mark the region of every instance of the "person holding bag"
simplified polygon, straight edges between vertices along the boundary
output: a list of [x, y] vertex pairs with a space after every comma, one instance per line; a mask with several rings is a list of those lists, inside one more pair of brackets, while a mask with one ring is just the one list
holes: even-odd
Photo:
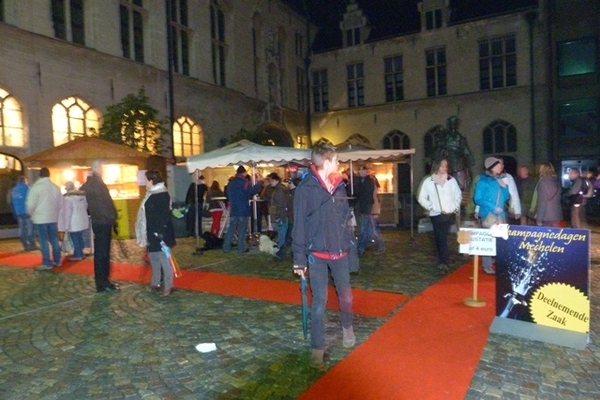
[[[175, 247], [176, 241], [171, 216], [171, 198], [160, 172], [156, 170], [145, 171], [146, 183], [146, 195], [143, 200], [138, 211], [135, 227], [137, 244], [147, 248], [152, 271], [150, 286], [151, 291], [161, 292], [160, 297], [166, 297], [172, 294], [173, 288], [173, 279], [174, 273], [168, 258], [161, 246], [161, 240], [170, 248]], [[163, 278], [163, 285], [161, 288], [161, 273]]]
[[[507, 203], [510, 197], [508, 185], [502, 178], [503, 163], [500, 159], [493, 157], [489, 157], [484, 160], [485, 171], [481, 175], [475, 186], [473, 200], [478, 208], [478, 213], [474, 216], [480, 219], [482, 228], [489, 228], [495, 224], [502, 224], [506, 223], [507, 209]], [[492, 267], [492, 258], [488, 256], [482, 256], [482, 265], [485, 273], [490, 274], [496, 274]]]
[[459, 212], [462, 199], [462, 194], [459, 186], [457, 180], [448, 174], [448, 163], [447, 159], [433, 160], [431, 171], [431, 176], [424, 179], [421, 185], [418, 195], [418, 202], [428, 213], [433, 227], [435, 243], [438, 251], [438, 268], [443, 272], [448, 272], [448, 249], [447, 238], [450, 228], [456, 221], [456, 213]]

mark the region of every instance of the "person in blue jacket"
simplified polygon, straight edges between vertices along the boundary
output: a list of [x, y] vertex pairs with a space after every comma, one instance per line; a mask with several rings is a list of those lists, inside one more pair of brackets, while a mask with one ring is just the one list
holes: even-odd
[[[506, 223], [507, 215], [507, 203], [510, 197], [508, 185], [503, 178], [502, 172], [503, 168], [503, 164], [500, 159], [493, 157], [487, 157], [484, 162], [485, 170], [480, 176], [476, 184], [473, 199], [474, 203], [478, 206], [478, 214], [475, 216], [481, 219], [483, 228], [490, 228], [486, 222], [489, 220], [488, 216], [493, 217], [494, 223]], [[482, 259], [482, 265], [485, 273], [490, 274], [495, 274], [492, 264], [492, 258], [484, 256]]]
[[231, 251], [233, 236], [236, 230], [238, 231], [238, 239], [237, 248], [239, 253], [243, 253], [247, 251], [246, 246], [246, 234], [248, 222], [251, 212], [250, 199], [261, 191], [262, 187], [262, 182], [252, 185], [247, 178], [246, 170], [243, 166], [239, 166], [235, 177], [230, 181], [226, 187], [226, 196], [229, 202], [229, 212], [230, 214], [229, 227], [223, 242], [223, 250], [226, 254]]
[[33, 224], [29, 215], [26, 210], [26, 201], [29, 190], [28, 181], [25, 176], [20, 176], [17, 181], [10, 194], [10, 202], [12, 210], [18, 222], [20, 239], [25, 251], [30, 251], [38, 248], [35, 241]]

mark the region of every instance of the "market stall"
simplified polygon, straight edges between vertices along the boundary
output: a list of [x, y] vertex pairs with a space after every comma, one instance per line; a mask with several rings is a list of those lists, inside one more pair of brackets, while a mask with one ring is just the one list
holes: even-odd
[[137, 211], [145, 194], [145, 180], [142, 173], [148, 168], [148, 162], [155, 157], [148, 153], [141, 152], [124, 145], [117, 144], [95, 137], [81, 137], [56, 147], [51, 148], [30, 156], [23, 160], [29, 175], [30, 182], [33, 183], [37, 177], [37, 171], [43, 167], [47, 167], [50, 171], [50, 180], [62, 188], [67, 181], [74, 182], [76, 189], [80, 187], [86, 180], [91, 171], [91, 163], [95, 160], [101, 160], [103, 164], [103, 179], [109, 190], [118, 212], [117, 231], [116, 238], [129, 238], [135, 235], [134, 228]]
[[[415, 149], [398, 149], [394, 150], [390, 149], [374, 150], [357, 150], [350, 148], [350, 149], [339, 151], [338, 156], [340, 163], [347, 163], [352, 174], [364, 163], [369, 163], [381, 186], [379, 195], [381, 206], [380, 224], [386, 224], [390, 223], [396, 225], [400, 218], [399, 213], [402, 212], [407, 214], [404, 219], [406, 219], [410, 225], [412, 235], [414, 228], [414, 211], [413, 156], [415, 153]], [[397, 164], [406, 164], [410, 163], [409, 173], [407, 177], [400, 177], [396, 168]], [[398, 188], [401, 184], [409, 189], [408, 201], [404, 201], [406, 196], [400, 196], [401, 192]], [[409, 180], [405, 183], [401, 180]], [[353, 183], [352, 178], [349, 182]]]

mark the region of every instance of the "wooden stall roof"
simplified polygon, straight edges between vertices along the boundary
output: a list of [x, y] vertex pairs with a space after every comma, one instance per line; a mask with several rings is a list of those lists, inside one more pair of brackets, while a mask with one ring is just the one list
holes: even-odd
[[51, 148], [22, 159], [27, 168], [74, 166], [89, 167], [94, 160], [99, 159], [108, 164], [125, 164], [136, 165], [145, 169], [146, 161], [152, 154], [139, 151], [127, 146], [118, 144], [102, 139], [94, 137], [80, 137], [59, 146]]

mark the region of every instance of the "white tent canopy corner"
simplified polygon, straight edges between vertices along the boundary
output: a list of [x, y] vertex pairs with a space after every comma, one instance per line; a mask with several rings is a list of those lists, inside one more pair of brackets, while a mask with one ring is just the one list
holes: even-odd
[[237, 142], [203, 154], [188, 157], [186, 163], [188, 172], [192, 173], [197, 170], [238, 165], [255, 165], [261, 163], [270, 163], [279, 165], [293, 162], [303, 164], [307, 164], [310, 160], [311, 149], [299, 149], [290, 147], [270, 146], [264, 146], [246, 140], [242, 140]]

